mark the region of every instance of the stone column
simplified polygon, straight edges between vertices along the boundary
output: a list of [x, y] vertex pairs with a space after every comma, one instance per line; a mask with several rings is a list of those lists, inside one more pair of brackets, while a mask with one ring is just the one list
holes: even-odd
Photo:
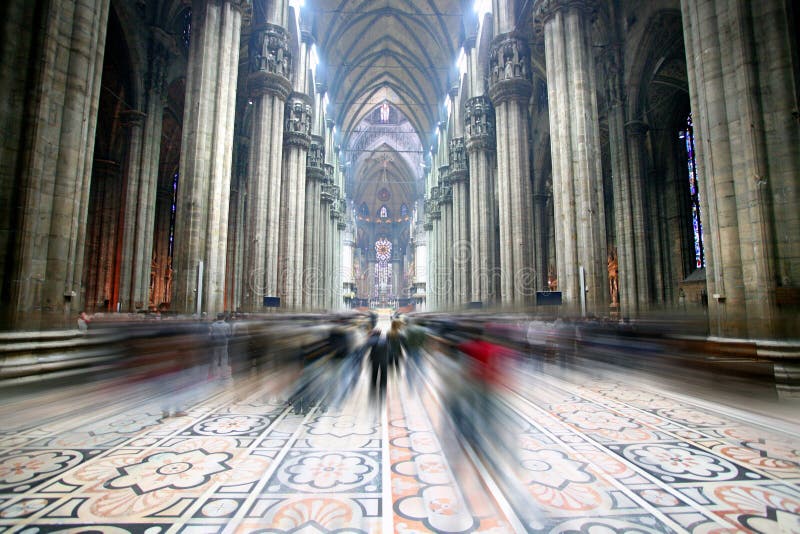
[[472, 249], [470, 239], [470, 213], [467, 158], [464, 137], [456, 137], [450, 140], [450, 165], [449, 176], [452, 189], [453, 215], [453, 241], [454, 303], [458, 306], [466, 304], [471, 298], [470, 286], [471, 276]]
[[[171, 45], [171, 38], [159, 28], [153, 28], [153, 35], [148, 56], [150, 68], [147, 77], [146, 112], [142, 114], [134, 111], [128, 112], [126, 119], [131, 125], [131, 142], [129, 146], [129, 166], [127, 170], [127, 185], [120, 279], [120, 311], [132, 311], [148, 307], [150, 300], [150, 290], [155, 222], [155, 206], [158, 181], [165, 92], [165, 79]], [[141, 141], [135, 140], [136, 130], [140, 131]]]
[[[450, 185], [449, 180], [444, 178], [440, 187], [440, 210], [441, 214], [440, 225], [440, 266], [439, 270], [441, 279], [440, 286], [442, 290], [442, 305], [448, 308], [452, 308], [454, 300], [453, 237], [453, 202], [452, 189]], [[448, 170], [443, 167], [440, 176], [447, 176]]]
[[[92, 179], [95, 183], [89, 202], [95, 207], [89, 221], [86, 242], [86, 260], [87, 274], [85, 280], [85, 307], [91, 311], [112, 311], [112, 307], [115, 249], [117, 233], [117, 223], [120, 216], [119, 209], [122, 204], [117, 185], [121, 180], [121, 168], [117, 161], [94, 159]], [[107, 299], [108, 307], [103, 306]]]
[[331, 265], [332, 282], [330, 294], [331, 310], [333, 311], [341, 309], [341, 301], [342, 285], [340, 265], [341, 265], [342, 247], [342, 233], [346, 226], [342, 207], [344, 203], [344, 198], [340, 197], [337, 202], [338, 207], [335, 213], [335, 223], [333, 231], [333, 251]]
[[281, 209], [281, 275], [283, 283], [282, 302], [284, 309], [299, 309], [303, 306], [302, 293], [303, 257], [305, 230], [305, 191], [307, 152], [310, 145], [311, 101], [307, 95], [295, 92], [291, 94], [286, 105], [286, 115], [284, 135], [283, 179]]
[[529, 54], [526, 43], [513, 32], [496, 36], [492, 43], [490, 57], [490, 82], [489, 95], [495, 107], [497, 135], [497, 183], [500, 238], [501, 300], [504, 305], [523, 305], [531, 301], [531, 296], [535, 290], [530, 275], [533, 269], [532, 237], [530, 232], [532, 221], [532, 196], [530, 182], [530, 168], [528, 142], [528, 103], [532, 89], [529, 77]]
[[797, 236], [800, 218], [797, 208], [797, 176], [800, 160], [797, 150], [800, 128], [797, 121], [787, 119], [796, 107], [796, 88], [792, 88], [794, 62], [785, 3], [775, 0], [754, 3], [743, 1], [700, 0], [695, 2], [682, 1], [686, 56], [695, 133], [709, 300], [709, 320], [712, 334], [731, 336], [762, 336], [774, 334], [778, 326], [775, 293], [779, 276], [781, 285], [797, 287], [798, 263], [788, 259], [798, 255]]
[[430, 246], [429, 279], [430, 289], [428, 293], [430, 302], [430, 310], [437, 310], [441, 309], [443, 300], [443, 291], [441, 287], [441, 234], [440, 230], [441, 224], [441, 211], [439, 201], [439, 186], [433, 186], [431, 190], [429, 202], [430, 232]]
[[621, 46], [613, 45], [605, 57], [606, 98], [608, 103], [609, 145], [611, 160], [615, 221], [615, 230], [618, 267], [619, 311], [623, 317], [636, 316], [638, 309], [638, 289], [636, 264], [636, 250], [634, 226], [633, 205], [631, 198], [631, 173], [629, 173], [628, 142], [625, 125], [625, 113], [624, 92], [622, 84]]
[[283, 132], [285, 103], [291, 91], [291, 53], [286, 30], [278, 25], [266, 23], [255, 28], [250, 45], [250, 72], [247, 83], [249, 97], [253, 104], [253, 117], [250, 136], [249, 177], [247, 181], [247, 229], [243, 244], [245, 267], [242, 277], [242, 304], [244, 310], [253, 312], [263, 310], [263, 297], [278, 297], [278, 259], [281, 206], [281, 165], [283, 150]]
[[330, 277], [330, 272], [326, 269], [326, 265], [320, 261], [320, 256], [317, 252], [320, 235], [326, 224], [321, 218], [321, 187], [325, 180], [324, 157], [324, 138], [318, 135], [312, 135], [307, 158], [306, 203], [306, 217], [304, 243], [304, 267], [306, 284], [304, 297], [305, 307], [309, 309], [319, 309], [325, 307], [324, 302], [327, 294], [324, 280]]
[[627, 144], [627, 153], [629, 160], [629, 201], [631, 205], [631, 218], [626, 221], [630, 227], [634, 258], [633, 271], [628, 278], [633, 278], [634, 287], [637, 292], [630, 296], [637, 300], [636, 310], [643, 311], [647, 310], [653, 296], [651, 280], [653, 267], [652, 260], [649, 253], [648, 243], [654, 239], [654, 229], [648, 222], [648, 218], [653, 211], [647, 209], [647, 203], [645, 198], [644, 183], [647, 175], [645, 138], [647, 126], [639, 121], [631, 121], [625, 125]]
[[471, 300], [487, 304], [495, 302], [495, 281], [497, 265], [495, 255], [495, 226], [497, 219], [497, 206], [494, 183], [495, 145], [495, 122], [494, 109], [489, 99], [485, 96], [477, 96], [467, 100], [465, 108], [465, 122], [466, 144], [469, 161], [469, 192], [471, 263]]
[[[37, 57], [29, 87], [35, 92], [26, 120], [26, 153], [19, 161], [14, 180], [19, 190], [17, 222], [14, 226], [14, 246], [11, 277], [10, 298], [11, 323], [21, 327], [74, 327], [74, 314], [84, 305], [82, 282], [88, 206], [109, 6], [109, 0], [58, 0], [47, 3], [42, 27], [37, 29], [41, 54]], [[3, 38], [4, 44], [15, 38]]]
[[245, 243], [246, 236], [247, 194], [247, 179], [249, 171], [248, 160], [250, 156], [250, 143], [249, 137], [242, 135], [236, 137], [234, 148], [234, 167], [232, 179], [229, 212], [229, 234], [227, 253], [226, 294], [226, 308], [233, 311], [242, 310], [242, 299], [243, 287], [248, 288], [243, 282]]
[[584, 270], [586, 307], [589, 312], [605, 313], [610, 299], [608, 281], [601, 159], [594, 68], [589, 38], [588, 7], [585, 1], [554, 0], [540, 5], [537, 15], [544, 23], [549, 108], [553, 169], [553, 188], [559, 289], [564, 293], [566, 302], [577, 307], [581, 304], [580, 269]]
[[[133, 295], [134, 287], [133, 278], [134, 264], [136, 260], [137, 217], [139, 210], [140, 199], [140, 190], [146, 186], [141, 182], [142, 150], [142, 128], [146, 115], [142, 112], [135, 110], [129, 110], [121, 114], [121, 122], [126, 131], [128, 142], [127, 158], [124, 183], [125, 189], [119, 206], [123, 211], [122, 222], [122, 243], [120, 271], [119, 300], [114, 305], [114, 311], [118, 303], [120, 311], [129, 312], [136, 310]], [[150, 198], [142, 198], [142, 203]], [[146, 190], [141, 192], [146, 195]]]
[[174, 274], [172, 308], [178, 312], [191, 313], [198, 311], [211, 314], [224, 310], [224, 285], [234, 121], [242, 11], [245, 0], [194, 0], [192, 12], [192, 37], [190, 45], [183, 128], [175, 235]]

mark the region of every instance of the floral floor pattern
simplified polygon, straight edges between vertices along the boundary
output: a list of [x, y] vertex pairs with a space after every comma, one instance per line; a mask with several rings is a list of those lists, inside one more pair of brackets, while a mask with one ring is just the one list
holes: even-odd
[[511, 419], [490, 424], [490, 432], [511, 434], [515, 450], [471, 446], [458, 437], [447, 409], [446, 390], [434, 380], [424, 387], [410, 387], [405, 379], [392, 380], [384, 409], [370, 407], [364, 378], [348, 403], [337, 409], [314, 406], [300, 414], [261, 378], [213, 383], [185, 390], [186, 413], [164, 414], [174, 395], [161, 384], [113, 384], [13, 400], [0, 407], [0, 532], [207, 533], [395, 533], [616, 532], [800, 532], [800, 438], [794, 425], [607, 376], [582, 376], [572, 379], [521, 365], [500, 400]]

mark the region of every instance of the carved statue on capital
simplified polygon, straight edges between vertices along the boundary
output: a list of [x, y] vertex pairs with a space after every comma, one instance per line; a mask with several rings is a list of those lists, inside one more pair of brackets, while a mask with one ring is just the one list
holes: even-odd
[[312, 109], [310, 105], [301, 98], [295, 96], [285, 105], [284, 130], [284, 143], [300, 146], [304, 148], [308, 148], [311, 140], [310, 136], [311, 118]]
[[494, 147], [495, 137], [495, 125], [494, 108], [490, 100], [484, 95], [468, 99], [465, 106], [465, 119], [466, 145], [468, 149], [479, 148], [485, 148], [490, 149]]
[[531, 90], [530, 75], [530, 53], [526, 42], [518, 36], [514, 32], [498, 36], [492, 43], [490, 54], [490, 91], [492, 99], [496, 103], [512, 98], [526, 99], [530, 97]]
[[249, 90], [254, 97], [267, 92], [273, 92], [285, 100], [291, 90], [291, 53], [289, 45], [288, 34], [283, 27], [271, 24], [266, 24], [252, 34], [249, 48], [251, 73], [248, 82]]
[[449, 170], [451, 178], [451, 181], [456, 182], [465, 178], [468, 170], [465, 143], [464, 137], [455, 137], [450, 140], [449, 147], [449, 156], [450, 166]]

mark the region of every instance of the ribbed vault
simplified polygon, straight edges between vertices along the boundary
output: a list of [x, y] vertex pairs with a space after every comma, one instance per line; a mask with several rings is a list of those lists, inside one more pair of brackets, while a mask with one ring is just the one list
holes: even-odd
[[328, 89], [335, 121], [346, 137], [367, 114], [387, 98], [409, 121], [423, 140], [432, 131], [439, 118], [439, 105], [444, 99], [460, 42], [463, 5], [461, 1], [405, 0], [318, 0], [311, 8], [316, 12], [318, 43], [327, 74]]

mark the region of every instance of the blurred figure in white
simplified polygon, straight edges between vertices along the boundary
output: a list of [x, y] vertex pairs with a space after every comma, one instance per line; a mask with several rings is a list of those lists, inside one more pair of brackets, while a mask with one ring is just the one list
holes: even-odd
[[217, 313], [217, 319], [210, 325], [209, 332], [213, 345], [213, 357], [209, 371], [209, 378], [231, 378], [231, 369], [229, 364], [228, 349], [228, 340], [232, 334], [232, 329], [230, 324], [226, 322], [224, 313]]

